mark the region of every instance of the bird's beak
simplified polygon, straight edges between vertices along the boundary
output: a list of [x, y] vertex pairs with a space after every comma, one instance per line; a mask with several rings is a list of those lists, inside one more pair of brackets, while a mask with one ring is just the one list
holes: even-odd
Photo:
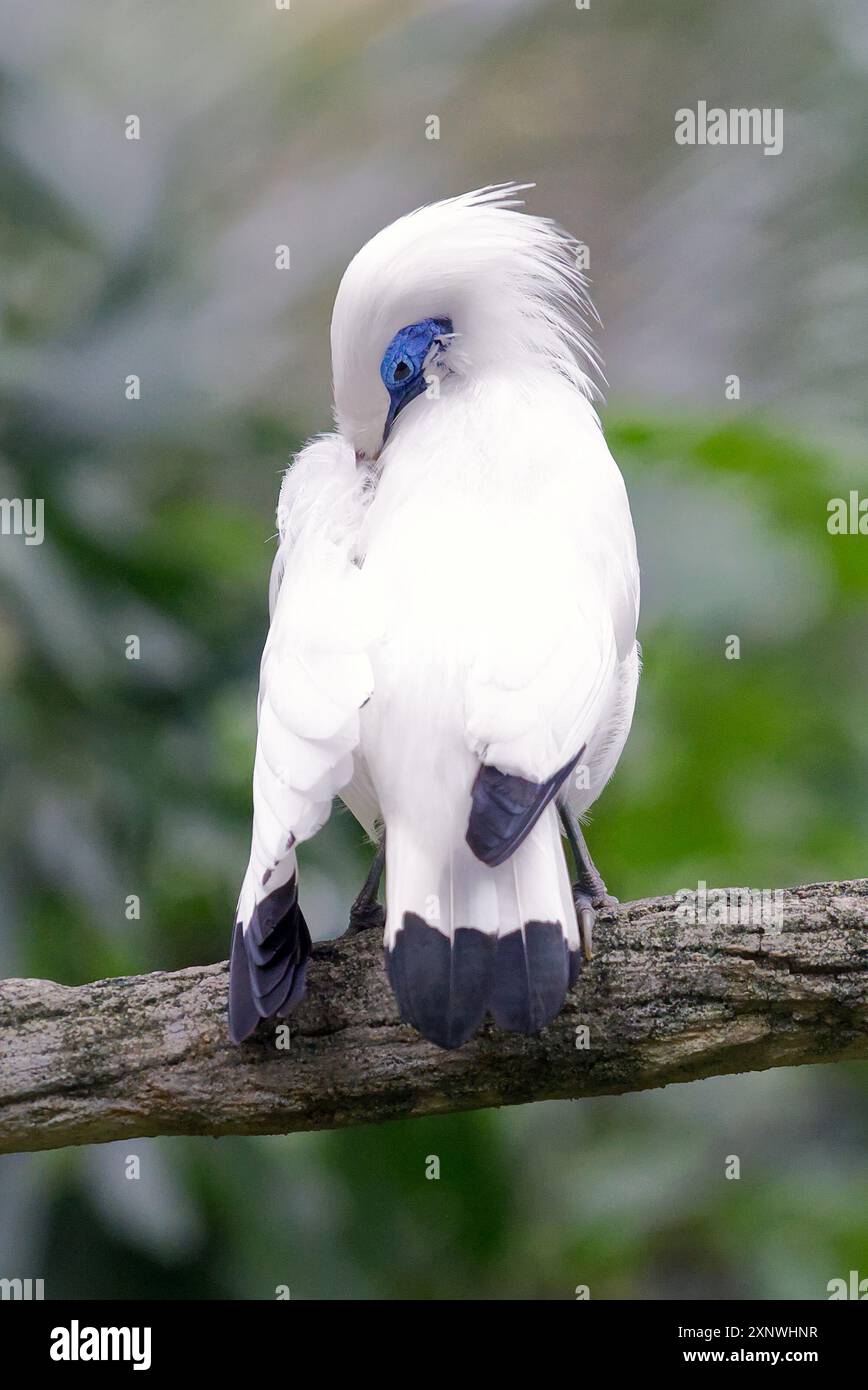
[[387, 415], [384, 427], [381, 449], [385, 446], [395, 419], [401, 407], [402, 402], [397, 402], [391, 398]]

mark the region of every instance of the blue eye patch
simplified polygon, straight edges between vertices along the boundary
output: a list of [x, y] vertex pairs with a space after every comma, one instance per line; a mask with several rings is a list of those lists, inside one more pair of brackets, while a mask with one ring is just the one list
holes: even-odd
[[385, 443], [392, 425], [400, 410], [425, 389], [424, 366], [436, 342], [445, 347], [445, 339], [452, 334], [452, 321], [447, 318], [429, 318], [402, 328], [389, 343], [380, 365], [380, 376], [390, 396], [390, 404], [384, 428], [383, 443]]

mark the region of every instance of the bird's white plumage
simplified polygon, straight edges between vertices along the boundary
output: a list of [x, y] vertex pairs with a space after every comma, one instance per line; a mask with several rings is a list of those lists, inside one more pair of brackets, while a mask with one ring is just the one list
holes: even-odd
[[[591, 313], [570, 240], [550, 222], [517, 211], [514, 188], [485, 190], [417, 211], [374, 236], [348, 267], [337, 297], [331, 331], [338, 433], [309, 444], [287, 475], [278, 508], [280, 543], [272, 584], [272, 624], [262, 663], [252, 854], [239, 912], [243, 922], [274, 885], [295, 873], [294, 845], [317, 831], [338, 792], [369, 831], [386, 826], [387, 945], [393, 945], [408, 912], [450, 939], [464, 926], [500, 939], [537, 922], [559, 922], [571, 950], [577, 946], [576, 919], [554, 803], [548, 806], [517, 850], [497, 868], [479, 862], [466, 841], [473, 783], [482, 764], [542, 784], [577, 756], [590, 775], [563, 788], [575, 810], [585, 812], [613, 772], [629, 731], [638, 680], [638, 565], [627, 495], [593, 409], [587, 324]], [[389, 398], [378, 371], [385, 348], [402, 327], [439, 316], [453, 321], [445, 374], [403, 411], [383, 444]]]

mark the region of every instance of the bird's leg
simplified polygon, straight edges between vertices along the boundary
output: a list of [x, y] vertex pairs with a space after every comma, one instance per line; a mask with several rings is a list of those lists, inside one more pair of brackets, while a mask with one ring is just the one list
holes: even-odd
[[560, 802], [558, 807], [562, 823], [574, 860], [576, 879], [572, 886], [573, 897], [578, 918], [583, 956], [587, 960], [592, 959], [592, 937], [597, 909], [617, 906], [618, 900], [609, 895], [604, 881], [596, 867], [586, 843], [578, 817], [565, 803]]
[[348, 932], [354, 934], [372, 927], [384, 928], [385, 918], [384, 910], [378, 901], [378, 893], [385, 862], [385, 831], [384, 831], [370, 869], [362, 888], [351, 907]]

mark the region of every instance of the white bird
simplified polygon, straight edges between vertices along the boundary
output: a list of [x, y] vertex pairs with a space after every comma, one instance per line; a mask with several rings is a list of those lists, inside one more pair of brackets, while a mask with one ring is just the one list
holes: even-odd
[[[552, 222], [520, 211], [519, 186], [507, 184], [421, 208], [380, 231], [352, 260], [338, 290], [331, 326], [336, 431], [307, 443], [285, 476], [278, 506], [279, 547], [270, 584], [271, 625], [261, 665], [251, 856], [237, 911], [231, 961], [230, 1032], [240, 1042], [264, 1019], [285, 1018], [302, 998], [311, 942], [298, 902], [297, 846], [321, 828], [338, 793], [380, 848], [350, 920], [357, 928], [383, 918], [376, 897], [385, 856], [387, 969], [403, 1019], [440, 1047], [458, 1047], [478, 1029], [488, 1011], [504, 1029], [536, 1034], [556, 1017], [577, 974], [605, 888], [585, 846], [579, 822], [615, 770], [631, 725], [639, 672], [639, 573], [628, 496], [592, 405], [594, 354], [585, 330], [591, 309], [573, 241]], [[571, 887], [559, 815], [576, 861], [576, 882]]]

